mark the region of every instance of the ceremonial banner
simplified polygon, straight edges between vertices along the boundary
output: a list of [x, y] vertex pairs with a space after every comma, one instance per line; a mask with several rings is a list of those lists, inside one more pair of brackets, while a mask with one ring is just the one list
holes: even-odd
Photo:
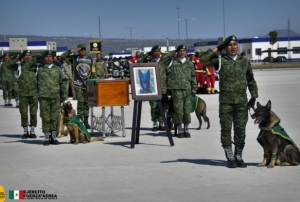
[[94, 54], [101, 53], [101, 40], [90, 40], [89, 43], [89, 48], [90, 54]]

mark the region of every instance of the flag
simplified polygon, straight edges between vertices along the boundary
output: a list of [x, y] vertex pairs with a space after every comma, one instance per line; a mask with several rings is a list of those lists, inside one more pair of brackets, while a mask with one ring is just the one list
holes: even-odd
[[9, 190], [9, 199], [18, 200], [20, 200], [24, 199], [24, 190]]

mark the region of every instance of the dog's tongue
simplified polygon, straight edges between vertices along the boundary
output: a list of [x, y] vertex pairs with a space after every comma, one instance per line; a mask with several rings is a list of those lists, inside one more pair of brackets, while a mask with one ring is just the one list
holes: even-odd
[[258, 119], [255, 119], [254, 124], [258, 124]]

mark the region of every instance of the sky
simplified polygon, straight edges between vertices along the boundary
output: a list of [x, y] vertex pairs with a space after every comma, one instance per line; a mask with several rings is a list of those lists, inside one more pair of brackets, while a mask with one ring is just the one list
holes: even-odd
[[[66, 36], [89, 37], [97, 39], [100, 38], [145, 39], [184, 39], [217, 38], [234, 34], [239, 38], [247, 38], [267, 35], [271, 30], [288, 29], [288, 19], [290, 19], [290, 29], [300, 34], [300, 0], [147, 0], [51, 0], [47, 1], [43, 0], [1, 0], [0, 15], [1, 22], [0, 31], [0, 39], [5, 38], [5, 35], [30, 35], [53, 36]], [[99, 16], [100, 18], [100, 36], [99, 33]], [[178, 31], [178, 21], [179, 23], [179, 34]]]

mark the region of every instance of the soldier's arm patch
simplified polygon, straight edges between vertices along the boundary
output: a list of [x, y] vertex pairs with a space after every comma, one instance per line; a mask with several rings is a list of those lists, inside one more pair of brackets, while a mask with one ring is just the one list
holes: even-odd
[[95, 73], [96, 71], [96, 69], [94, 65], [92, 68], [92, 72]]

